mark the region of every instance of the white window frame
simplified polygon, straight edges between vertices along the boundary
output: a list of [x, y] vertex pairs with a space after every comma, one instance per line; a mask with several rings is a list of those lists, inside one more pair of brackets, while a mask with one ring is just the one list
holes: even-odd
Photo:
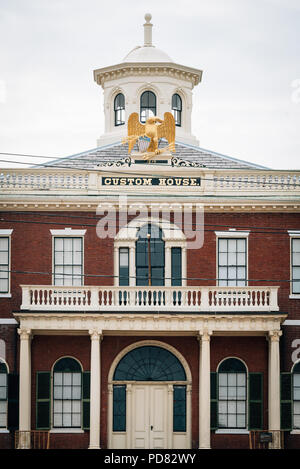
[[2, 400], [2, 402], [6, 401], [6, 425], [2, 427], [0, 427], [0, 433], [8, 433], [9, 431], [7, 427], [8, 423], [8, 383], [9, 367], [5, 359], [0, 357], [0, 362], [4, 364], [6, 367], [7, 372], [6, 373], [6, 399], [4, 400]]
[[300, 230], [289, 230], [288, 233], [290, 237], [290, 293], [289, 298], [292, 299], [300, 299], [300, 293], [293, 293], [293, 278], [292, 271], [293, 265], [292, 258], [293, 254], [292, 249], [292, 240], [295, 239], [300, 239]]
[[12, 297], [11, 290], [11, 237], [13, 230], [14, 229], [1, 229], [0, 232], [0, 237], [8, 238], [8, 287], [8, 291], [6, 292], [0, 293], [0, 298], [10, 298]]
[[56, 229], [50, 230], [50, 232], [52, 236], [52, 285], [54, 285], [55, 271], [54, 257], [55, 239], [58, 238], [63, 238], [67, 237], [76, 238], [81, 238], [82, 240], [82, 271], [81, 275], [82, 277], [82, 281], [80, 286], [83, 286], [85, 283], [84, 270], [84, 237], [86, 233], [86, 230], [78, 230], [70, 228], [66, 228], [64, 229]]
[[235, 229], [230, 229], [227, 231], [215, 231], [216, 239], [216, 284], [218, 287], [219, 283], [219, 261], [218, 263], [219, 257], [219, 239], [226, 238], [233, 238], [246, 239], [246, 285], [244, 286], [248, 286], [248, 282], [249, 274], [248, 276], [249, 264], [249, 251], [248, 247], [249, 243], [248, 241], [250, 233], [250, 231], [238, 231]]
[[185, 235], [180, 228], [164, 219], [154, 219], [150, 217], [148, 218], [138, 218], [133, 220], [119, 231], [114, 240], [114, 285], [119, 287], [119, 249], [125, 247], [129, 249], [129, 286], [136, 286], [136, 249], [137, 233], [140, 228], [146, 224], [152, 224], [157, 226], [163, 230], [163, 236], [162, 238], [165, 243], [165, 287], [171, 286], [171, 277], [172, 273], [171, 258], [171, 247], [181, 247], [182, 263], [182, 270], [181, 274], [182, 282], [182, 286], [187, 286], [187, 254], [186, 256], [187, 243]]
[[[228, 356], [226, 357], [220, 361], [217, 367], [217, 372], [219, 375], [219, 369], [221, 364], [225, 361], [231, 358], [237, 359], [243, 363], [246, 369], [246, 406], [245, 423], [245, 427], [243, 428], [228, 428], [230, 427], [219, 428], [214, 432], [217, 434], [249, 434], [248, 426], [249, 410], [249, 370], [244, 360], [236, 356]], [[219, 384], [218, 382], [217, 390], [217, 394], [218, 400], [217, 398], [218, 405], [219, 407]]]

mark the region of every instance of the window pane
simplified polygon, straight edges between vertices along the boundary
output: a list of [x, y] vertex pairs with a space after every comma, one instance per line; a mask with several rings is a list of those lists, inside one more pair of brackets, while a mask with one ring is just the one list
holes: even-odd
[[300, 239], [293, 239], [292, 242], [292, 246], [293, 252], [300, 252]]
[[227, 239], [219, 239], [219, 252], [227, 252]]

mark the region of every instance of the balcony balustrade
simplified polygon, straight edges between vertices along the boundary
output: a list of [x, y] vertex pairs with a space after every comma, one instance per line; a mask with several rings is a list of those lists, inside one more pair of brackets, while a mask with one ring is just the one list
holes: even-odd
[[257, 313], [278, 311], [278, 286], [247, 287], [191, 286], [169, 287], [143, 287], [139, 286], [133, 287], [105, 286], [40, 286], [22, 285], [22, 300], [21, 309], [32, 311], [58, 311], [97, 312], [101, 313], [110, 312], [171, 312], [199, 313], [204, 312], [253, 312]]

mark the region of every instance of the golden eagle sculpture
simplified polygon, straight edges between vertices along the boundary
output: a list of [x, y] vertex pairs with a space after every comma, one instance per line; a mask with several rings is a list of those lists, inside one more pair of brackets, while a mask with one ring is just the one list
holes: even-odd
[[[142, 155], [145, 160], [150, 159], [160, 154], [170, 151], [175, 152], [175, 122], [174, 117], [170, 112], [166, 112], [163, 120], [156, 116], [151, 117], [147, 119], [145, 124], [140, 124], [138, 113], [132, 113], [128, 119], [128, 136], [123, 143], [128, 143], [128, 153], [130, 154], [137, 140], [141, 137], [148, 137], [150, 140], [149, 144]], [[158, 146], [160, 138], [165, 138], [168, 142], [168, 146], [158, 150]]]

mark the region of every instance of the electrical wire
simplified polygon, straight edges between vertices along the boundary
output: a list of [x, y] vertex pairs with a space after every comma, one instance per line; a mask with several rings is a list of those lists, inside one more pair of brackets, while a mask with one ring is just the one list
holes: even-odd
[[[122, 278], [122, 275], [94, 274], [77, 274], [58, 272], [60, 273], [50, 272], [31, 271], [13, 270], [4, 270], [1, 272], [8, 273], [20, 274], [39, 275], [49, 275], [53, 276], [56, 275], [62, 277], [66, 276], [70, 276], [78, 278], [82, 278], [86, 277], [91, 278], [108, 278], [112, 279], [117, 278]], [[266, 282], [289, 283], [300, 282], [300, 279], [255, 279], [249, 278], [245, 281], [250, 282]], [[181, 280], [198, 281], [218, 281], [225, 280], [220, 278], [206, 277], [181, 277]], [[85, 285], [68, 285], [65, 287], [78, 288], [84, 288]], [[146, 278], [144, 277], [131, 276], [129, 275], [125, 277], [131, 279], [142, 278]], [[174, 279], [178, 280], [178, 277], [164, 277], [165, 280], [170, 280]], [[101, 285], [105, 287], [109, 288], [115, 285]], [[56, 287], [64, 287], [64, 285], [56, 285]], [[192, 285], [187, 286], [190, 287], [196, 287], [199, 286]], [[42, 287], [48, 287], [53, 285], [45, 285]], [[152, 276], [152, 279], [158, 278]], [[242, 288], [246, 286], [242, 286], [237, 288]], [[161, 286], [157, 286], [158, 290]], [[99, 286], [98, 284], [93, 286]], [[233, 288], [236, 286], [230, 286]], [[141, 288], [144, 286], [140, 286]]]

